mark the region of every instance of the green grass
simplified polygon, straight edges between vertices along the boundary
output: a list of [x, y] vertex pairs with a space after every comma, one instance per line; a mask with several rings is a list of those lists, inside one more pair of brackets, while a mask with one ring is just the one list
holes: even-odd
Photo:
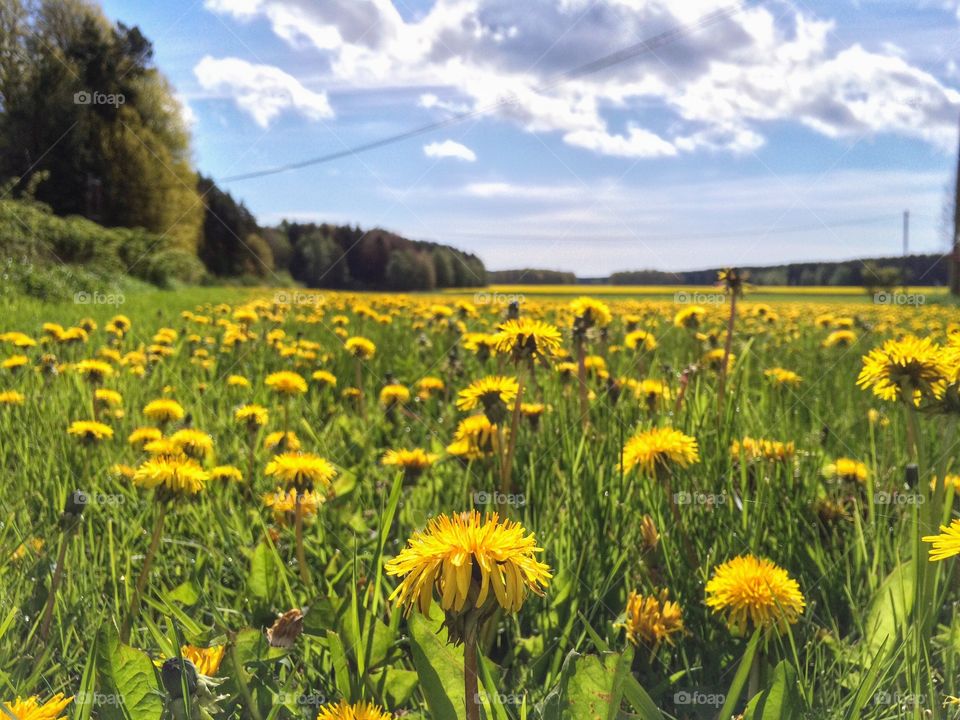
[[[69, 717], [124, 718], [116, 698], [134, 719], [197, 715], [171, 701], [147, 657], [174, 656], [180, 644], [227, 645], [214, 717], [314, 718], [322, 701], [369, 699], [405, 716], [448, 720], [451, 707], [461, 717], [463, 653], [434, 635], [442, 613], [435, 602], [433, 624], [399, 613], [387, 599], [396, 583], [381, 568], [430, 517], [476, 507], [477, 494], [499, 489], [497, 461], [444, 459], [409, 486], [378, 463], [386, 448], [421, 447], [442, 454], [463, 414], [453, 406], [457, 391], [484, 374], [522, 372], [497, 359], [482, 361], [461, 347], [452, 321], [430, 319], [443, 296], [322, 295], [326, 305], [301, 304], [274, 316], [272, 290], [208, 289], [130, 294], [121, 306], [5, 302], [0, 331], [20, 330], [38, 338], [45, 320], [68, 326], [90, 316], [99, 324], [85, 345], [44, 344], [26, 351], [33, 365], [47, 351], [66, 364], [90, 357], [111, 344], [103, 326], [118, 311], [130, 317], [134, 327], [116, 348], [123, 353], [149, 346], [161, 326], [178, 330], [172, 353], [137, 378], [124, 365], [103, 385], [123, 394], [123, 416], [109, 419], [115, 438], [87, 448], [65, 433], [70, 421], [90, 418], [91, 388], [71, 370], [48, 378], [30, 368], [1, 376], [0, 391], [17, 389], [28, 398], [21, 408], [0, 408], [0, 465], [5, 491], [0, 533], [0, 701], [22, 696], [78, 695]], [[950, 561], [930, 566], [916, 537], [935, 519], [952, 514], [927, 488], [932, 475], [956, 471], [956, 421], [921, 417], [920, 487], [903, 486], [908, 458], [904, 415], [854, 386], [863, 354], [902, 327], [919, 333], [959, 319], [948, 307], [894, 308], [816, 297], [816, 302], [777, 302], [775, 323], [763, 322], [745, 302], [733, 348], [737, 359], [718, 418], [716, 373], [694, 373], [678, 411], [672, 399], [651, 412], [625, 388], [615, 403], [603, 380], [593, 379], [589, 428], [581, 424], [576, 383], [540, 367], [531, 398], [550, 406], [536, 430], [524, 421], [517, 437], [513, 492], [524, 500], [504, 510], [535, 535], [554, 577], [543, 598], [530, 596], [518, 616], [499, 615], [482, 643], [488, 718], [651, 717], [647, 699], [668, 717], [716, 717], [722, 695], [737, 714], [747, 705], [747, 670], [755, 661], [770, 717], [952, 717], [943, 697], [958, 694], [958, 594]], [[258, 401], [271, 409], [269, 431], [282, 428], [282, 407], [262, 382], [271, 371], [295, 369], [306, 377], [321, 367], [339, 377], [338, 391], [312, 389], [290, 405], [292, 426], [306, 449], [327, 458], [339, 468], [338, 491], [305, 531], [311, 582], [300, 581], [291, 526], [278, 526], [259, 498], [276, 487], [262, 472], [271, 456], [258, 436], [253, 484], [214, 482], [194, 499], [176, 499], [168, 514], [141, 610], [127, 649], [116, 642], [158, 511], [154, 497], [109, 470], [116, 462], [136, 467], [145, 457], [126, 443], [148, 401], [167, 394], [183, 403], [192, 425], [213, 435], [216, 455], [207, 464], [232, 464], [247, 472], [248, 436], [231, 418], [238, 404]], [[678, 394], [681, 372], [707, 348], [671, 323], [679, 305], [647, 298], [622, 302], [614, 295], [607, 342], [591, 335], [588, 352], [605, 357], [611, 378], [661, 378]], [[704, 604], [704, 585], [717, 565], [745, 552], [768, 557], [796, 578], [808, 604], [798, 623], [758, 639], [734, 635]], [[672, 475], [672, 491], [714, 497], [714, 504], [681, 504], [678, 525], [662, 482], [617, 469], [623, 445], [638, 429], [669, 424], [698, 439], [701, 461]], [[663, 588], [682, 606], [686, 632], [656, 651], [630, 648], [617, 624], [631, 589], [648, 595]], [[449, 393], [388, 417], [375, 400], [389, 373], [408, 388], [428, 374], [444, 379]], [[370, 337], [379, 349], [362, 374], [367, 418], [339, 394], [356, 376], [332, 320], [343, 314], [350, 334]], [[225, 351], [214, 305], [244, 303], [255, 297], [266, 298], [253, 340]], [[745, 436], [795, 442], [797, 455], [790, 463], [735, 464], [729, 444]], [[266, 647], [263, 632], [280, 612], [296, 607], [305, 611], [305, 633], [289, 651]], [[852, 317], [858, 338], [853, 348], [822, 348], [829, 329], [813, 324], [825, 312]], [[621, 349], [628, 314], [660, 339], [656, 352], [641, 359]], [[865, 486], [823, 478], [823, 467], [840, 456], [865, 462], [872, 476]], [[66, 552], [50, 639], [38, 636], [60, 543]], [[59, 517], [68, 496], [78, 488], [94, 498], [76, 532], [66, 533]], [[567, 303], [536, 297], [523, 309], [568, 328]], [[469, 330], [490, 331], [502, 317], [504, 305], [489, 305], [464, 322]], [[762, 372], [778, 365], [804, 377], [799, 388], [774, 388]], [[847, 517], [825, 523], [816, 510], [824, 497], [845, 502]], [[640, 519], [650, 514], [662, 534], [658, 547], [644, 551]], [[282, 355], [299, 338], [319, 344], [315, 357]], [[721, 331], [727, 308], [710, 305], [704, 331]], [[11, 554], [32, 537], [45, 541], [42, 550], [12, 561]], [[393, 319], [386, 325], [355, 311], [360, 305]], [[231, 373], [249, 378], [249, 390], [226, 386]], [[180, 317], [184, 309], [212, 318], [208, 326]], [[777, 712], [774, 701], [788, 687], [797, 693]], [[884, 410], [884, 424], [868, 422], [870, 408]], [[265, 334], [278, 327], [287, 334], [270, 346]], [[678, 704], [686, 695], [715, 704]], [[898, 492], [897, 503], [876, 502]]]

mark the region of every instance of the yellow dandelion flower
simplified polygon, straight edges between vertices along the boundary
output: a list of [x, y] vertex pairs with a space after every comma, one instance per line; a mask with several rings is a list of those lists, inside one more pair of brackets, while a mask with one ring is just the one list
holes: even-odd
[[269, 416], [268, 408], [255, 404], [248, 404], [240, 407], [234, 413], [234, 418], [238, 423], [245, 424], [249, 427], [255, 429], [261, 427], [267, 423]]
[[134, 485], [147, 489], [161, 488], [173, 494], [187, 494], [194, 495], [203, 490], [209, 478], [209, 474], [193, 460], [184, 456], [163, 455], [146, 460], [137, 470], [133, 478]]
[[58, 693], [44, 703], [40, 702], [38, 696], [34, 696], [24, 699], [19, 697], [15, 700], [0, 703], [0, 708], [4, 715], [8, 715], [17, 720], [67, 720], [66, 714], [62, 714], [67, 706], [72, 701], [74, 697], [65, 697], [62, 693]]
[[408, 475], [418, 475], [431, 466], [439, 459], [439, 455], [427, 452], [419, 447], [411, 450], [403, 449], [390, 449], [381, 457], [381, 465], [403, 469]]
[[94, 383], [102, 382], [106, 378], [112, 376], [115, 372], [113, 367], [108, 363], [98, 360], [83, 360], [72, 366], [73, 371], [82, 376], [87, 380]]
[[268, 433], [264, 440], [264, 448], [275, 453], [283, 451], [297, 452], [301, 447], [301, 443], [295, 433], [291, 431], [285, 433], [281, 431]]
[[337, 387], [337, 379], [335, 375], [325, 370], [317, 370], [312, 375], [312, 379], [317, 382], [322, 386], [327, 387]]
[[655, 428], [635, 434], [623, 447], [623, 468], [626, 472], [638, 466], [646, 474], [653, 474], [660, 469], [675, 465], [684, 468], [699, 461], [698, 445], [696, 439], [672, 428]]
[[393, 720], [392, 714], [371, 703], [365, 702], [359, 702], [355, 704], [348, 704], [344, 699], [338, 703], [324, 706], [320, 710], [316, 720]]
[[843, 480], [863, 483], [867, 480], [869, 472], [867, 466], [863, 463], [849, 458], [841, 457], [824, 467], [824, 475], [829, 478], [837, 478]]
[[14, 355], [7, 358], [0, 364], [0, 368], [8, 370], [14, 371], [28, 364], [29, 361], [27, 357], [23, 355]]
[[214, 676], [218, 671], [225, 653], [226, 646], [222, 645], [212, 646], [208, 648], [203, 648], [190, 645], [185, 645], [181, 647], [181, 656], [192, 663], [200, 674], [207, 676]]
[[25, 401], [25, 397], [22, 393], [15, 391], [0, 391], [0, 406], [6, 406], [23, 405]]
[[682, 309], [675, 314], [673, 322], [675, 327], [685, 329], [694, 330], [699, 328], [706, 316], [706, 309], [696, 304]]
[[748, 624], [764, 628], [776, 625], [781, 628], [798, 620], [806, 604], [797, 582], [791, 578], [787, 572], [769, 560], [748, 555], [737, 557], [718, 566], [706, 586], [706, 603], [716, 614], [725, 614], [728, 626], [738, 632], [745, 632]]
[[764, 376], [778, 386], [783, 386], [798, 387], [802, 382], [802, 377], [795, 372], [779, 367], [764, 370]]
[[960, 554], [960, 520], [954, 519], [949, 526], [940, 525], [940, 534], [924, 536], [921, 538], [923, 542], [931, 543], [932, 546], [929, 552], [929, 560], [932, 562], [949, 558], [954, 556]]
[[519, 390], [518, 380], [514, 377], [498, 376], [488, 376], [473, 382], [466, 388], [458, 393], [457, 408], [466, 411], [481, 407], [485, 409], [502, 404], [506, 406], [515, 400]]
[[517, 320], [509, 320], [499, 326], [498, 331], [494, 337], [494, 347], [498, 352], [511, 354], [514, 360], [537, 357], [542, 359], [551, 356], [559, 348], [562, 337], [560, 331], [554, 326], [541, 321], [524, 318]]
[[213, 438], [208, 434], [202, 431], [190, 428], [184, 428], [171, 435], [169, 439], [172, 444], [182, 453], [190, 457], [197, 459], [201, 459], [213, 451]]
[[624, 343], [626, 347], [632, 350], [651, 351], [655, 350], [658, 345], [656, 338], [652, 333], [642, 330], [636, 330], [627, 334], [624, 339]]
[[243, 479], [243, 474], [238, 468], [228, 465], [221, 466], [215, 466], [210, 472], [210, 476], [212, 480], [228, 480], [236, 482], [241, 482]]
[[853, 331], [847, 330], [837, 330], [830, 333], [827, 338], [823, 341], [822, 346], [825, 348], [830, 348], [839, 347], [843, 348], [852, 346], [857, 340], [857, 336]]
[[175, 400], [167, 398], [162, 398], [149, 402], [143, 409], [143, 413], [147, 418], [160, 423], [172, 422], [177, 421], [183, 418], [185, 414], [183, 407]]
[[264, 506], [272, 510], [275, 521], [283, 526], [293, 521], [296, 508], [296, 502], [299, 494], [301, 513], [304, 518], [310, 518], [317, 514], [321, 505], [326, 501], [326, 496], [314, 490], [299, 491], [295, 489], [284, 490], [278, 487], [274, 492], [266, 493], [263, 497]]
[[240, 387], [245, 388], [250, 387], [250, 382], [247, 378], [240, 375], [233, 374], [229, 376], [227, 380], [227, 385], [230, 387]]
[[278, 478], [289, 486], [300, 489], [311, 489], [318, 484], [329, 489], [332, 479], [336, 476], [337, 472], [333, 465], [322, 457], [308, 453], [286, 452], [274, 457], [266, 466], [265, 475]]
[[439, 596], [442, 609], [459, 613], [470, 602], [473, 607], [483, 608], [491, 596], [507, 612], [518, 612], [530, 592], [541, 596], [551, 577], [550, 568], [537, 560], [536, 555], [541, 552], [532, 533], [528, 534], [520, 523], [505, 520], [501, 522], [496, 512], [482, 521], [479, 512], [473, 511], [448, 516], [442, 515], [430, 521], [426, 530], [415, 532], [399, 555], [386, 563], [385, 568], [389, 575], [404, 578], [390, 597], [408, 611], [415, 606], [428, 617], [435, 589]]
[[282, 395], [291, 396], [306, 393], [307, 389], [307, 383], [305, 379], [297, 373], [290, 371], [280, 371], [267, 376], [265, 383], [269, 388]]
[[391, 408], [397, 405], [401, 405], [409, 401], [410, 397], [410, 390], [401, 384], [392, 383], [383, 387], [380, 392], [379, 397], [380, 404], [388, 408]]
[[114, 432], [112, 428], [102, 423], [95, 421], [73, 421], [67, 430], [68, 434], [75, 436], [85, 442], [97, 442], [104, 439], [109, 439], [113, 437]]
[[447, 446], [447, 451], [452, 455], [465, 458], [469, 460], [478, 459], [495, 452], [498, 446], [497, 427], [484, 414], [480, 414], [467, 417], [459, 423], [455, 433], [453, 443]]
[[368, 339], [363, 337], [356, 336], [350, 337], [344, 342], [344, 347], [349, 354], [361, 360], [370, 360], [374, 355], [376, 351], [376, 345]]
[[128, 438], [129, 445], [138, 445], [142, 446], [148, 443], [162, 439], [162, 431], [158, 428], [151, 426], [146, 427], [140, 427], [131, 432]]
[[609, 325], [612, 320], [612, 314], [608, 306], [604, 303], [600, 301], [589, 297], [584, 296], [573, 300], [570, 304], [570, 308], [575, 316], [583, 318], [588, 327], [596, 326], [603, 327]]
[[910, 399], [918, 406], [923, 397], [938, 399], [943, 397], [951, 372], [942, 349], [929, 338], [918, 338], [909, 336], [899, 340], [889, 340], [863, 357], [863, 366], [856, 384], [863, 389], [871, 389], [875, 395], [885, 400]]

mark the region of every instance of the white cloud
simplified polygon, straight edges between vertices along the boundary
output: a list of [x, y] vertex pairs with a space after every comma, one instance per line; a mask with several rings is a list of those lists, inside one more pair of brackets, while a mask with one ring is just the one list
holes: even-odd
[[[568, 144], [604, 154], [628, 157], [659, 157], [702, 151], [748, 152], [763, 145], [765, 128], [772, 122], [798, 122], [831, 138], [891, 133], [923, 140], [945, 151], [952, 149], [960, 91], [914, 64], [893, 44], [876, 51], [856, 45], [835, 48], [829, 41], [835, 24], [804, 9], [756, 5], [677, 38], [669, 44], [599, 72], [558, 83], [554, 80], [577, 59], [597, 58], [665, 30], [696, 21], [711, 12], [730, 7], [728, 0], [612, 0], [597, 4], [583, 0], [435, 0], [429, 10], [415, 19], [405, 20], [391, 0], [205, 0], [209, 9], [243, 19], [264, 18], [280, 38], [295, 47], [312, 49], [322, 61], [325, 86], [375, 91], [403, 87], [418, 93], [420, 106], [438, 110], [491, 108], [531, 132], [558, 132]], [[618, 131], [611, 123], [615, 112], [627, 131]]]
[[172, 99], [175, 104], [174, 109], [180, 116], [185, 126], [189, 129], [194, 128], [197, 122], [197, 117], [185, 96], [177, 92]]
[[221, 94], [234, 100], [237, 106], [249, 114], [259, 126], [266, 128], [281, 113], [288, 110], [297, 112], [310, 119], [317, 120], [332, 117], [333, 112], [325, 92], [314, 92], [304, 87], [296, 78], [273, 66], [255, 64], [236, 58], [216, 59], [206, 55], [193, 70], [201, 86], [208, 91]]
[[477, 158], [475, 153], [471, 149], [460, 143], [450, 140], [446, 140], [442, 142], [435, 142], [428, 144], [423, 147], [424, 152], [427, 157], [436, 158], [453, 158], [469, 162], [475, 162]]

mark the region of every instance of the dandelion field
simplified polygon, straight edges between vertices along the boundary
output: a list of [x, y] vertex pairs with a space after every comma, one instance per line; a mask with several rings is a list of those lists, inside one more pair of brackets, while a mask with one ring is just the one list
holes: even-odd
[[144, 294], [119, 307], [9, 305], [0, 324], [0, 456], [5, 492], [0, 525], [0, 710], [19, 720], [114, 718], [425, 718], [552, 719], [635, 718], [953, 718], [960, 708], [960, 592], [955, 567], [960, 531], [940, 533], [956, 515], [960, 315], [949, 305], [891, 306], [810, 298], [760, 303], [728, 277], [727, 300], [702, 306], [655, 299], [529, 298], [518, 307], [468, 296], [209, 290]]

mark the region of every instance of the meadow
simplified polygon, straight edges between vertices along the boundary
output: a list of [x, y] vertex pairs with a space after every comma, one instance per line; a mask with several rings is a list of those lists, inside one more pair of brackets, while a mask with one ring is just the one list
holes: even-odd
[[404, 295], [214, 288], [87, 297], [61, 305], [9, 298], [0, 310], [0, 465], [5, 492], [0, 521], [0, 708], [16, 720], [207, 718], [582, 720], [598, 718], [952, 718], [960, 715], [959, 529], [957, 516], [960, 312], [941, 302], [868, 302], [864, 295], [768, 298], [727, 278], [727, 287], [678, 297], [672, 288], [651, 297], [507, 287], [467, 294]]

